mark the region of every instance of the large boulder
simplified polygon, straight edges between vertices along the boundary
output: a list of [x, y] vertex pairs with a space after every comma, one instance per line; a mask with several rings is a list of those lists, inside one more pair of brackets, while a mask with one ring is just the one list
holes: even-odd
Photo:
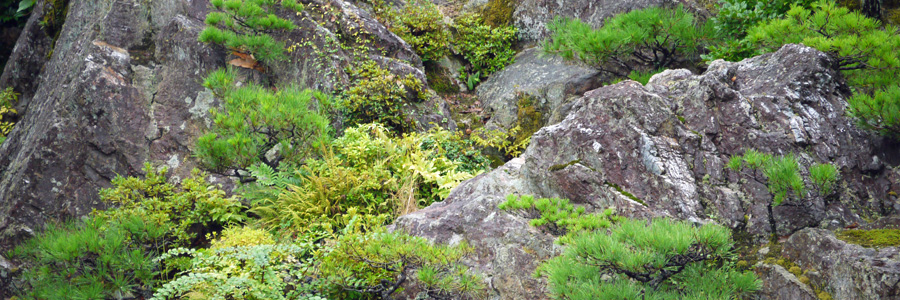
[[749, 149], [778, 154], [796, 153], [805, 167], [814, 162], [834, 163], [841, 171], [840, 189], [830, 196], [810, 192], [799, 199], [795, 197], [774, 208], [777, 234], [784, 236], [807, 227], [838, 227], [896, 213], [900, 205], [897, 201], [898, 175], [892, 168], [900, 150], [881, 137], [858, 129], [843, 113], [848, 92], [828, 55], [801, 45], [787, 45], [776, 52], [738, 62], [715, 61], [703, 75], [695, 75], [686, 70], [669, 70], [653, 77], [646, 87], [632, 80], [595, 89], [560, 109], [566, 116], [562, 122], [538, 130], [524, 154], [504, 167], [461, 184], [445, 201], [398, 219], [394, 228], [443, 242], [466, 240], [477, 249], [477, 268], [491, 277], [492, 288], [501, 299], [538, 299], [546, 297], [531, 276], [534, 262], [509, 264], [509, 255], [501, 249], [523, 249], [523, 258], [539, 259], [555, 249], [546, 233], [523, 228], [528, 216], [496, 209], [505, 194], [530, 194], [539, 197], [562, 197], [593, 210], [615, 207], [618, 214], [633, 217], [665, 216], [697, 222], [714, 221], [751, 234], [750, 242], [764, 240], [772, 233], [766, 209], [772, 198], [761, 176], [725, 170], [728, 158]]
[[859, 299], [900, 299], [900, 247], [887, 247], [879, 249], [867, 248], [842, 241], [836, 238], [834, 234], [827, 230], [810, 228], [798, 232], [791, 236], [783, 245], [782, 255], [796, 263], [804, 269], [816, 270], [815, 276], [808, 275], [813, 285], [821, 286], [836, 299], [854, 300]]
[[530, 48], [519, 53], [512, 64], [491, 76], [476, 88], [478, 98], [490, 119], [487, 126], [510, 129], [518, 125], [531, 133], [553, 121], [558, 122], [565, 116], [558, 113], [557, 109], [582, 96], [584, 92], [601, 86], [600, 70], [574, 63], [568, 63], [558, 56], [543, 54], [540, 48]]
[[[218, 100], [200, 84], [208, 72], [227, 66], [231, 54], [220, 46], [200, 43], [197, 39], [209, 6], [208, 1], [166, 0], [148, 2], [133, 0], [71, 0], [66, 7], [48, 6], [46, 1], [39, 1], [0, 80], [0, 87], [12, 86], [23, 95], [19, 105], [22, 118], [0, 147], [0, 251], [6, 250], [39, 230], [46, 221], [83, 215], [105, 205], [99, 201], [98, 189], [108, 187], [113, 177], [140, 175], [145, 161], [168, 166], [175, 179], [186, 177], [197, 164], [191, 151], [197, 137], [210, 125], [209, 110], [218, 106]], [[409, 45], [387, 30], [369, 14], [342, 0], [307, 0], [303, 13], [275, 11], [298, 25], [298, 30], [274, 34], [276, 38], [287, 43], [290, 60], [270, 66], [266, 73], [244, 69], [244, 75], [275, 84], [292, 84], [333, 93], [350, 83], [344, 67], [362, 58], [371, 59], [397, 75], [410, 74], [424, 80], [421, 61]], [[445, 105], [438, 97], [427, 101], [409, 104], [407, 111], [425, 127], [430, 123], [453, 127], [443, 116], [450, 114]], [[68, 11], [60, 16], [58, 37], [40, 24], [48, 14]], [[213, 178], [220, 183], [228, 183], [226, 178]]]
[[793, 274], [780, 265], [774, 264], [761, 264], [756, 267], [756, 272], [763, 283], [759, 295], [762, 300], [817, 300], [818, 298], [812, 289], [806, 284], [802, 282]]

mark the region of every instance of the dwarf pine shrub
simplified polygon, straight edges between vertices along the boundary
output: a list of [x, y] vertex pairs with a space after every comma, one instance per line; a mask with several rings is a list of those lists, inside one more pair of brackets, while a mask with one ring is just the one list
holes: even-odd
[[269, 11], [276, 9], [276, 5], [294, 12], [299, 12], [303, 10], [303, 5], [294, 0], [209, 0], [213, 7], [217, 10], [208, 14], [205, 20], [207, 27], [200, 33], [199, 38], [201, 42], [221, 44], [236, 52], [252, 54], [255, 58], [266, 63], [271, 63], [286, 59], [285, 50], [285, 44], [274, 39], [271, 34], [276, 32], [295, 29], [296, 25], [289, 20], [277, 16]]
[[602, 28], [594, 29], [588, 24], [576, 19], [558, 18], [546, 26], [551, 33], [550, 39], [544, 43], [544, 52], [557, 54], [566, 59], [578, 59], [595, 66], [606, 72], [622, 78], [628, 77], [634, 69], [643, 72], [650, 70], [662, 70], [686, 61], [697, 53], [715, 34], [712, 25], [698, 23], [696, 18], [682, 7], [674, 8], [653, 7], [620, 14], [606, 21]]
[[808, 9], [801, 6], [795, 6], [787, 12], [784, 18], [770, 20], [752, 27], [744, 41], [749, 45], [759, 49], [763, 52], [775, 51], [785, 44], [792, 43], [801, 43], [827, 53], [835, 59], [834, 67], [844, 73], [855, 94], [849, 101], [848, 113], [855, 118], [861, 126], [895, 138], [900, 137], [900, 86], [896, 81], [896, 74], [900, 67], [900, 54], [896, 51], [900, 46], [900, 32], [897, 27], [883, 24], [879, 21], [837, 5], [829, 1], [819, 0]]
[[550, 260], [539, 268], [540, 273], [547, 277], [550, 290], [554, 296], [563, 299], [734, 299], [751, 295], [761, 287], [760, 282], [752, 272], [743, 272], [736, 269], [730, 230], [720, 225], [710, 224], [699, 226], [683, 221], [673, 221], [666, 219], [651, 220], [622, 220], [613, 225], [609, 230], [584, 232], [573, 237], [562, 255]]
[[282, 162], [293, 163], [308, 157], [330, 140], [330, 129], [329, 120], [323, 113], [332, 101], [329, 97], [322, 93], [290, 87], [275, 91], [250, 83], [242, 83], [239, 87], [233, 71], [221, 69], [212, 73], [206, 79], [203, 85], [213, 91], [215, 95], [223, 100], [222, 108], [211, 111], [214, 123], [209, 132], [198, 139], [195, 152], [208, 169], [228, 175], [240, 177], [244, 181], [253, 180], [244, 172], [256, 164], [264, 164], [276, 169]]

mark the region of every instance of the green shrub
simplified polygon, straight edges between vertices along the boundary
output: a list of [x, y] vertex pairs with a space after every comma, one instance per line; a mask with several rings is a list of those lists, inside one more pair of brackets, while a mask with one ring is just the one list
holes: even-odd
[[405, 282], [420, 289], [430, 299], [483, 299], [484, 283], [480, 277], [472, 274], [467, 267], [458, 262], [472, 250], [463, 242], [455, 246], [435, 245], [423, 238], [397, 232], [389, 233], [382, 228], [372, 228], [367, 234], [357, 230], [351, 230], [336, 240], [332, 250], [317, 257], [318, 265], [316, 266], [318, 283], [333, 299], [392, 299], [391, 295], [398, 291]]
[[257, 170], [256, 176], [261, 179], [255, 188], [268, 190], [251, 199], [255, 208], [251, 210], [261, 217], [261, 222], [272, 228], [283, 228], [293, 232], [323, 232], [332, 233], [345, 227], [348, 221], [358, 215], [382, 216], [385, 222], [389, 222], [396, 216], [407, 213], [447, 197], [452, 188], [486, 169], [488, 162], [474, 147], [455, 134], [438, 128], [424, 134], [412, 133], [401, 137], [395, 136], [383, 125], [369, 124], [346, 129], [343, 136], [335, 140], [322, 159], [308, 160], [305, 165], [295, 169], [273, 170]]
[[644, 71], [636, 70], [632, 70], [628, 75], [629, 79], [636, 81], [644, 85], [648, 83], [652, 76], [660, 73], [665, 70], [650, 70]]
[[209, 132], [198, 139], [195, 150], [196, 154], [207, 167], [218, 172], [232, 171], [229, 175], [246, 178], [244, 171], [256, 164], [264, 164], [276, 169], [281, 162], [295, 163], [308, 157], [330, 140], [329, 121], [323, 112], [332, 102], [325, 94], [291, 87], [274, 92], [248, 82], [236, 87], [235, 74], [229, 70], [218, 70], [207, 77], [204, 84], [223, 100], [222, 108], [212, 111], [214, 125]]
[[874, 91], [872, 95], [861, 93], [854, 94], [849, 100], [848, 114], [856, 119], [858, 124], [864, 128], [878, 132], [883, 135], [896, 138], [900, 138], [900, 85], [893, 85], [886, 88]]
[[28, 19], [26, 17], [30, 12], [37, 0], [0, 0], [0, 24], [12, 23], [13, 22], [18, 23], [18, 26], [24, 26], [24, 22]]
[[822, 196], [826, 196], [830, 194], [834, 185], [838, 178], [839, 173], [836, 167], [831, 164], [821, 164], [817, 163], [809, 168], [810, 178], [813, 184]]
[[18, 94], [14, 92], [12, 88], [10, 87], [0, 91], [0, 145], [6, 140], [6, 135], [10, 132], [15, 123], [12, 119], [17, 116], [17, 112], [12, 106], [18, 101]]
[[856, 118], [863, 127], [875, 130], [882, 134], [896, 137], [900, 136], [900, 114], [897, 109], [900, 105], [900, 87], [896, 82], [895, 75], [900, 68], [900, 54], [896, 51], [900, 46], [900, 37], [896, 26], [885, 26], [877, 20], [869, 18], [828, 1], [820, 0], [812, 5], [811, 10], [796, 5], [781, 19], [774, 19], [749, 29], [745, 42], [754, 47], [760, 48], [763, 52], [776, 50], [786, 43], [801, 43], [829, 54], [835, 59], [835, 68], [843, 72], [856, 95], [850, 99], [849, 114]]
[[278, 299], [325, 299], [312, 295], [298, 278], [303, 278], [308, 265], [304, 257], [311, 255], [314, 246], [306, 244], [300, 246], [291, 244], [261, 245], [232, 247], [203, 250], [180, 248], [172, 249], [155, 260], [162, 261], [186, 256], [191, 258], [191, 267], [185, 272], [156, 291], [152, 299], [156, 300], [189, 298], [190, 299], [255, 299], [259, 300]]
[[[213, 7], [217, 10], [208, 14], [205, 21], [207, 27], [200, 33], [199, 38], [201, 42], [221, 44], [237, 52], [252, 54], [258, 60], [268, 63], [288, 59], [284, 53], [285, 43], [276, 41], [270, 34], [277, 31], [292, 30], [297, 27], [292, 22], [268, 12], [276, 8], [276, 1], [272, 0], [209, 0]], [[303, 6], [295, 0], [282, 0], [277, 2], [283, 7], [298, 13], [303, 10]]]
[[403, 107], [409, 102], [419, 102], [427, 98], [423, 83], [411, 74], [400, 77], [378, 66], [375, 62], [369, 61], [348, 70], [350, 75], [355, 80], [351, 86], [343, 91], [342, 105], [348, 115], [350, 124], [363, 124], [375, 122], [388, 126], [398, 132], [407, 132], [415, 128], [415, 121], [410, 119], [403, 111]]
[[456, 19], [454, 28], [456, 29], [455, 42], [454, 46], [456, 51], [463, 56], [470, 65], [465, 72], [459, 72], [465, 76], [460, 79], [468, 83], [467, 77], [476, 77], [471, 84], [472, 88], [482, 78], [486, 78], [491, 74], [503, 68], [514, 61], [515, 52], [512, 46], [516, 39], [517, 28], [510, 26], [493, 27], [486, 24], [481, 16], [477, 14], [465, 14]]
[[669, 8], [653, 7], [620, 14], [606, 21], [603, 27], [595, 30], [590, 25], [578, 20], [558, 18], [547, 25], [552, 37], [544, 45], [545, 52], [558, 54], [566, 59], [579, 59], [597, 67], [606, 72], [624, 78], [633, 71], [662, 70], [689, 60], [714, 34], [713, 26], [700, 24], [693, 15], [682, 8]]
[[425, 60], [430, 61], [436, 61], [449, 54], [450, 34], [449, 29], [443, 20], [443, 16], [436, 5], [426, 0], [408, 2], [402, 9], [391, 13], [392, 19], [387, 25], [390, 30], [412, 46], [417, 53]]
[[202, 173], [195, 169], [189, 178], [182, 180], [179, 187], [166, 181], [167, 168], [162, 168], [157, 171], [148, 163], [144, 166], [145, 178], [118, 176], [112, 180], [113, 188], [100, 190], [100, 199], [118, 207], [104, 211], [93, 211], [93, 215], [100, 220], [112, 223], [134, 217], [138, 217], [155, 226], [166, 226], [168, 230], [165, 237], [172, 239], [173, 245], [190, 245], [194, 241], [203, 237], [204, 231], [212, 227], [243, 222], [246, 218], [242, 211], [244, 207], [236, 197], [225, 198], [225, 192], [207, 183]]
[[719, 0], [718, 12], [712, 20], [718, 30], [723, 34], [733, 38], [740, 39], [744, 37], [747, 29], [763, 21], [779, 18], [783, 16], [792, 6], [808, 7], [812, 4], [813, 0], [776, 0], [772, 1], [752, 0]]
[[557, 241], [565, 244], [573, 236], [580, 233], [593, 231], [610, 227], [614, 223], [622, 219], [613, 215], [613, 209], [606, 209], [602, 213], [590, 214], [585, 213], [585, 207], [576, 207], [569, 203], [569, 199], [549, 198], [534, 199], [534, 197], [528, 195], [520, 197], [513, 195], [508, 195], [505, 201], [498, 205], [501, 210], [526, 210], [536, 212], [540, 217], [530, 220], [529, 224], [536, 227], [547, 226], [556, 236], [564, 236]]
[[89, 218], [82, 222], [72, 222], [61, 225], [49, 224], [45, 231], [30, 239], [11, 252], [11, 257], [25, 263], [26, 267], [19, 278], [25, 283], [22, 296], [26, 298], [45, 299], [115, 299], [151, 291], [157, 283], [158, 264], [151, 259], [162, 251], [166, 235], [169, 230], [168, 224], [158, 224], [133, 215], [109, 223], [97, 218]]
[[788, 195], [791, 190], [797, 197], [803, 197], [804, 193], [804, 184], [799, 172], [799, 164], [795, 157], [789, 154], [770, 159], [763, 168], [763, 173], [767, 179], [767, 186], [769, 190], [773, 195], [773, 201], [775, 206], [780, 205]]
[[735, 257], [729, 229], [713, 224], [699, 226], [686, 222], [656, 219], [651, 221], [641, 220], [624, 220], [611, 227], [609, 234], [604, 231], [588, 232], [575, 236], [562, 255], [552, 259], [540, 267], [539, 271], [547, 277], [551, 294], [561, 299], [734, 299], [751, 295], [760, 288], [760, 282], [752, 272], [737, 271], [733, 266]]

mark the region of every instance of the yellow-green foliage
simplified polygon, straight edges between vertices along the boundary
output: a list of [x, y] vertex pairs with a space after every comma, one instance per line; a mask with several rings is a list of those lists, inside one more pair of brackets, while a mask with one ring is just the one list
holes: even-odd
[[456, 33], [454, 46], [457, 52], [463, 56], [470, 64], [467, 70], [461, 72], [463, 76], [462, 80], [466, 81], [466, 77], [473, 77], [484, 78], [508, 65], [514, 61], [515, 52], [512, 46], [516, 39], [516, 27], [506, 26], [493, 27], [485, 23], [481, 15], [475, 14], [465, 14], [455, 20]]
[[11, 87], [0, 91], [0, 145], [6, 139], [6, 135], [10, 132], [15, 123], [9, 119], [17, 115], [17, 111], [12, 106], [18, 101], [18, 94], [14, 92]]
[[478, 128], [471, 134], [470, 139], [475, 143], [482, 147], [489, 148], [496, 148], [505, 155], [507, 160], [519, 156], [527, 147], [530, 143], [531, 139], [531, 134], [520, 134], [523, 130], [521, 126], [517, 126], [507, 131], [500, 129], [489, 129], [485, 127]]
[[516, 7], [516, 2], [512, 0], [489, 0], [482, 10], [482, 14], [484, 17], [485, 24], [496, 28], [511, 25], [513, 13]]
[[[309, 160], [300, 168], [278, 172], [271, 170], [255, 170], [257, 178], [265, 178], [259, 184], [270, 190], [257, 199], [251, 199], [255, 205], [252, 211], [259, 215], [263, 223], [273, 228], [286, 228], [290, 231], [319, 231], [334, 232], [344, 227], [351, 218], [358, 215], [383, 215], [388, 222], [395, 216], [413, 211], [420, 207], [446, 198], [452, 188], [487, 168], [487, 162], [473, 146], [461, 139], [459, 135], [440, 129], [435, 129], [426, 133], [412, 133], [402, 136], [395, 136], [385, 126], [375, 123], [348, 128], [340, 139], [336, 139], [322, 159]], [[293, 181], [289, 185], [278, 182]]]
[[273, 245], [275, 242], [271, 234], [264, 230], [246, 226], [232, 226], [222, 231], [216, 239], [211, 242], [210, 249], [217, 249], [233, 247], [253, 246], [264, 245]]
[[398, 132], [409, 132], [415, 127], [415, 121], [410, 119], [403, 111], [403, 107], [409, 103], [423, 101], [427, 96], [423, 83], [411, 74], [401, 77], [393, 74], [389, 71], [382, 68], [373, 61], [369, 61], [348, 69], [350, 76], [354, 78], [354, 83], [343, 92], [342, 104], [352, 124], [362, 124], [374, 122], [382, 123]]
[[191, 257], [191, 267], [175, 279], [165, 284], [154, 293], [153, 300], [176, 299], [249, 299], [254, 300], [305, 299], [323, 299], [310, 294], [299, 278], [303, 278], [308, 266], [303, 258], [309, 256], [314, 248], [311, 244], [268, 244], [262, 245], [232, 247], [203, 250], [180, 248], [172, 249], [155, 260], [164, 261], [184, 257]]
[[877, 229], [875, 230], [845, 230], [837, 232], [837, 237], [842, 240], [851, 243], [860, 245], [866, 247], [887, 247], [900, 246], [900, 229]]
[[329, 246], [332, 250], [316, 257], [318, 264], [316, 268], [319, 282], [317, 282], [332, 299], [392, 299], [392, 295], [404, 281], [426, 293], [430, 299], [483, 299], [485, 286], [481, 278], [473, 274], [463, 265], [458, 262], [472, 250], [464, 241], [454, 246], [435, 245], [425, 239], [398, 232], [388, 233], [383, 228], [370, 228], [365, 234], [352, 223], [346, 233]]
[[427, 0], [409, 1], [403, 8], [398, 11], [390, 11], [390, 21], [386, 24], [390, 30], [412, 46], [417, 53], [425, 60], [430, 61], [435, 61], [449, 54], [450, 32], [448, 27], [443, 20], [443, 16], [436, 5]]
[[113, 222], [133, 217], [138, 217], [154, 225], [171, 227], [168, 234], [177, 245], [188, 245], [204, 233], [196, 231], [216, 225], [236, 224], [247, 219], [242, 211], [244, 207], [236, 197], [226, 198], [225, 192], [207, 183], [202, 172], [195, 169], [190, 177], [182, 181], [179, 186], [168, 182], [166, 176], [167, 168], [155, 170], [148, 162], [143, 169], [146, 174], [143, 178], [118, 176], [112, 180], [113, 188], [100, 190], [101, 200], [118, 207], [107, 211], [94, 211], [93, 215], [102, 221]]

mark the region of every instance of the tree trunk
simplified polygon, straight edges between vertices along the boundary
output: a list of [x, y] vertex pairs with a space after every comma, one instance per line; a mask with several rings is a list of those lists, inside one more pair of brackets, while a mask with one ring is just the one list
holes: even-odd
[[862, 3], [861, 8], [862, 13], [871, 18], [881, 20], [881, 8], [883, 0], [861, 0]]

